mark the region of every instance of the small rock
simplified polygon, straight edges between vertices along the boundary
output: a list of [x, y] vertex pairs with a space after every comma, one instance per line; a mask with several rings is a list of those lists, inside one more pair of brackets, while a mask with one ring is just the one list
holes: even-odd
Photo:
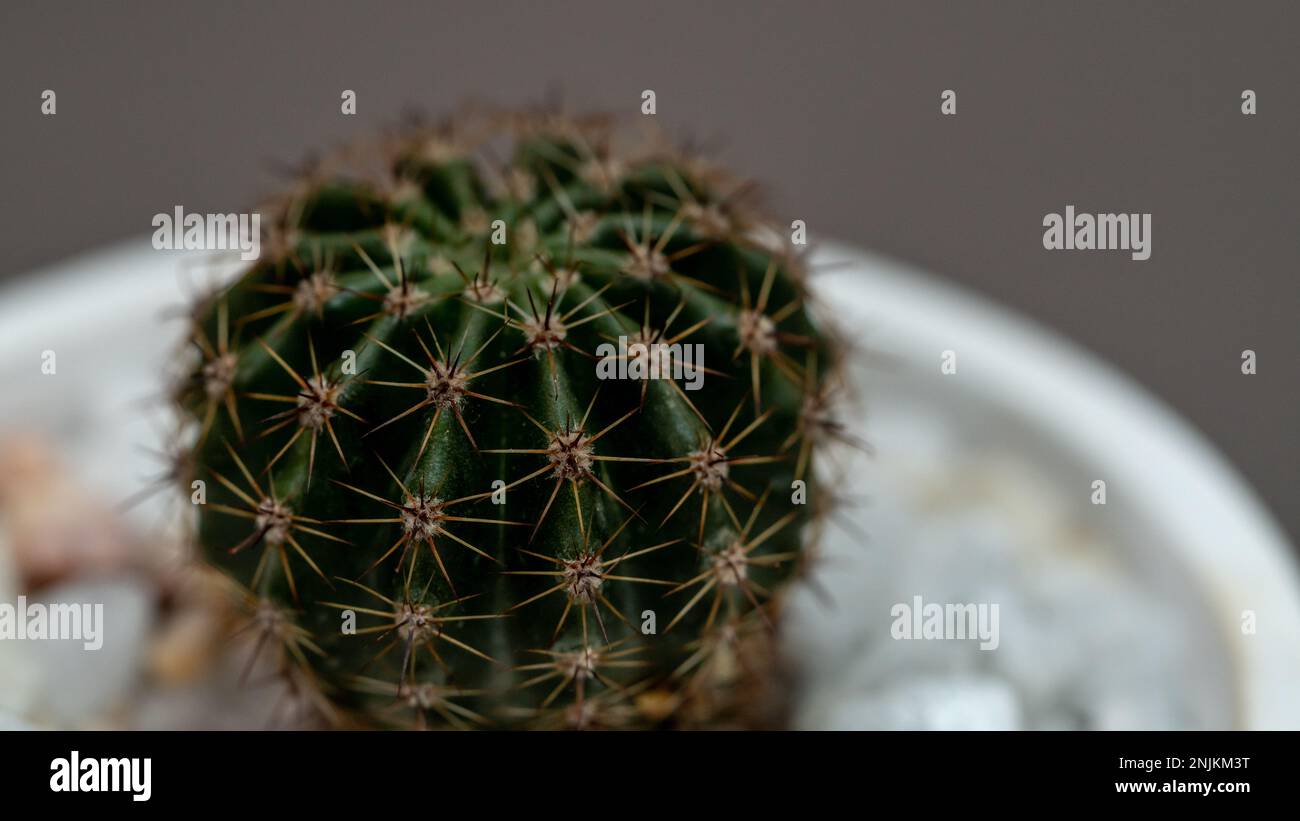
[[28, 597], [29, 602], [102, 605], [102, 624], [96, 625], [102, 636], [102, 646], [95, 650], [86, 650], [82, 641], [68, 640], [26, 641], [25, 648], [40, 677], [40, 689], [31, 713], [40, 720], [53, 726], [75, 728], [101, 722], [109, 711], [127, 702], [139, 674], [154, 618], [154, 590], [149, 584], [132, 577], [120, 577], [69, 582]]

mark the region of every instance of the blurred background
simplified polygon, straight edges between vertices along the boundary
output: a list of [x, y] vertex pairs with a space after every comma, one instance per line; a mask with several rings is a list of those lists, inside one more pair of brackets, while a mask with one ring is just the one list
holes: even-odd
[[[643, 89], [656, 91], [659, 125], [761, 180], [775, 215], [806, 220], [810, 231], [913, 264], [1014, 308], [1114, 364], [1178, 411], [1225, 453], [1297, 542], [1300, 384], [1300, 241], [1294, 218], [1299, 211], [1300, 11], [1293, 3], [791, 2], [172, 3], [11, 3], [0, 6], [0, 104], [3, 108], [0, 287], [18, 284], [27, 271], [117, 240], [147, 237], [153, 215], [181, 204], [189, 211], [236, 211], [278, 187], [281, 171], [317, 149], [391, 125], [411, 109], [437, 116], [468, 100], [524, 105], [559, 98], [574, 110], [604, 110], [637, 116]], [[1081, 212], [1151, 212], [1154, 252], [1141, 263], [1122, 253], [1045, 252], [1042, 217], [1072, 204]], [[132, 537], [93, 540], [66, 538], [93, 556], [70, 557], [20, 538], [18, 577], [59, 580], [61, 563], [98, 562], [109, 568], [158, 562], [133, 553]], [[13, 508], [17, 487], [59, 487], [58, 454], [11, 442], [0, 450], [0, 504]], [[1006, 695], [979, 682], [950, 691], [937, 678], [936, 702], [972, 704], [968, 712], [988, 716], [1006, 707]], [[1220, 726], [1219, 706], [1197, 707], [1189, 697], [1186, 714], [1128, 721], [1119, 707], [1108, 726]], [[959, 538], [917, 538], [915, 578], [945, 565], [943, 546], [970, 547], [965, 524]], [[889, 725], [900, 713], [878, 702], [853, 714], [861, 725]], [[1033, 476], [1012, 471], [997, 504], [1032, 493]], [[1059, 710], [1036, 722], [1030, 701], [1015, 714], [1030, 726], [1071, 726]], [[155, 662], [167, 676], [197, 675], [173, 654]], [[57, 116], [40, 116], [41, 91], [57, 92]], [[940, 93], [957, 92], [957, 116], [940, 115]], [[357, 115], [340, 114], [342, 90], [357, 92]], [[1241, 375], [1242, 350], [1257, 352], [1258, 374]], [[1258, 94], [1258, 114], [1241, 115], [1242, 90]], [[180, 720], [159, 710], [137, 724], [172, 726]], [[88, 708], [56, 720], [74, 724], [100, 714]], [[190, 583], [166, 577], [164, 602]], [[967, 411], [963, 423], [978, 433], [977, 418], [997, 410]], [[1178, 680], [1181, 659], [1155, 674]], [[885, 521], [877, 532], [908, 531], [906, 523]], [[901, 583], [878, 596], [893, 601], [909, 588]], [[1230, 700], [1215, 683], [1205, 702]], [[888, 408], [874, 433], [889, 437]], [[836, 726], [841, 714], [805, 722]], [[103, 597], [137, 595], [118, 587]]]

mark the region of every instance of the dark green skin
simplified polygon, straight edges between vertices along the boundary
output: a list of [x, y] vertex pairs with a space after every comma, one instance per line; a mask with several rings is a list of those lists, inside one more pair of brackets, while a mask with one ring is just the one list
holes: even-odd
[[[616, 686], [680, 692], [689, 678], [671, 676], [704, 637], [715, 594], [712, 590], [671, 630], [664, 630], [701, 586], [666, 595], [669, 586], [606, 580], [600, 589], [631, 624], [627, 625], [602, 606], [600, 623], [586, 607], [586, 645], [643, 649], [623, 657], [647, 664], [601, 669], [604, 679], [568, 684], [542, 708], [562, 676], [526, 688], [519, 685], [546, 670], [514, 670], [552, 658], [529, 650], [569, 651], [584, 646], [582, 607], [575, 604], [559, 636], [554, 634], [568, 597], [563, 589], [517, 609], [511, 608], [560, 582], [556, 577], [505, 573], [559, 569], [524, 550], [567, 561], [584, 553], [584, 539], [571, 489], [566, 481], [534, 536], [533, 531], [558, 481], [547, 473], [509, 489], [503, 506], [485, 498], [455, 506], [452, 515], [525, 524], [449, 522], [446, 528], [496, 559], [493, 563], [443, 535], [435, 544], [462, 602], [438, 611], [437, 616], [506, 614], [503, 618], [443, 623], [443, 634], [492, 656], [491, 664], [441, 638], [432, 640], [440, 661], [419, 645], [402, 671], [407, 642], [395, 631], [343, 634], [343, 607], [355, 606], [358, 629], [392, 623], [388, 605], [345, 579], [394, 599], [439, 606], [455, 598], [426, 543], [373, 564], [404, 532], [398, 523], [342, 524], [336, 520], [393, 518], [393, 509], [341, 485], [339, 481], [400, 504], [403, 495], [379, 458], [414, 492], [435, 490], [444, 501], [489, 492], [495, 479], [511, 483], [546, 465], [546, 455], [483, 451], [546, 448], [547, 438], [518, 408], [466, 396], [459, 409], [479, 448], [473, 447], [453, 412], [442, 413], [422, 457], [415, 459], [434, 409], [429, 406], [366, 436], [425, 397], [423, 390], [369, 384], [369, 380], [419, 383], [417, 370], [370, 339], [380, 340], [424, 367], [429, 363], [413, 332], [433, 351], [426, 320], [446, 352], [463, 349], [466, 359], [504, 325], [502, 319], [460, 298], [466, 282], [456, 273], [431, 274], [428, 257], [436, 253], [476, 277], [491, 250], [491, 275], [516, 306], [545, 308], [554, 279], [541, 265], [528, 270], [535, 253], [581, 277], [559, 297], [564, 312], [613, 283], [569, 321], [623, 305], [618, 310], [570, 330], [566, 340], [584, 352], [639, 329], [647, 306], [654, 329], [686, 298], [670, 332], [711, 319], [682, 342], [704, 344], [707, 375], [690, 397], [717, 433], [739, 405], [729, 439], [756, 419], [748, 349], [735, 358], [741, 275], [754, 302], [772, 257], [732, 236], [718, 239], [673, 263], [674, 273], [713, 286], [714, 292], [678, 278], [648, 282], [619, 271], [630, 255], [619, 231], [631, 221], [639, 235], [647, 206], [655, 239], [671, 224], [678, 196], [657, 162], [636, 167], [608, 194], [580, 180], [572, 170], [579, 151], [561, 140], [537, 138], [517, 149], [515, 164], [537, 176], [536, 195], [528, 201], [490, 200], [467, 160], [436, 165], [399, 159], [401, 174], [418, 182], [421, 196], [393, 201], [355, 182], [319, 185], [306, 197], [291, 254], [261, 261], [206, 307], [197, 324], [208, 340], [219, 339], [218, 303], [227, 305], [242, 439], [225, 407], [218, 408], [198, 450], [198, 476], [208, 483], [208, 504], [199, 508], [199, 537], [205, 556], [259, 599], [270, 601], [310, 634], [316, 649], [300, 653], [329, 700], [362, 720], [445, 724], [445, 710], [391, 709], [404, 684], [437, 683], [453, 701], [501, 727], [537, 721]], [[476, 372], [526, 356], [527, 360], [473, 380], [470, 390], [517, 404], [550, 430], [577, 425], [598, 390], [584, 429], [592, 435], [636, 408], [640, 409], [594, 443], [595, 454], [648, 459], [677, 459], [700, 447], [711, 432], [666, 381], [597, 380], [595, 360], [563, 347], [554, 351], [556, 382], [545, 356], [529, 356], [523, 331], [507, 326], [471, 365]], [[713, 553], [736, 533], [730, 516], [712, 493], [699, 545], [701, 497], [698, 489], [665, 524], [660, 524], [692, 483], [689, 475], [633, 490], [686, 464], [598, 461], [594, 475], [639, 512], [601, 555], [605, 559], [675, 539], [679, 542], [620, 564], [609, 573], [681, 583], [709, 570]], [[782, 460], [732, 467], [729, 475], [755, 496], [770, 493], [749, 532], [751, 538], [793, 513], [752, 555], [797, 554], [813, 506], [791, 504], [798, 442], [791, 446], [806, 388], [761, 360], [761, 411], [771, 415], [727, 455], [782, 456]], [[304, 433], [268, 474], [266, 465], [298, 428], [296, 421], [266, 436], [267, 417], [293, 407], [245, 394], [295, 395], [300, 387], [257, 341], [259, 337], [302, 377], [312, 376], [309, 337], [323, 374], [348, 380], [339, 402], [366, 422], [335, 414], [330, 422], [348, 462], [344, 467], [329, 436], [321, 430], [308, 484], [309, 436]], [[348, 545], [296, 530], [292, 535], [322, 571], [319, 576], [288, 543], [284, 547], [297, 593], [292, 595], [278, 550], [264, 538], [248, 546], [255, 522], [211, 506], [249, 507], [215, 477], [218, 473], [255, 498], [231, 455], [232, 448], [264, 489]], [[413, 235], [401, 252], [407, 278], [436, 298], [404, 319], [374, 315], [386, 290], [356, 250], [363, 248], [391, 283], [398, 279], [383, 227], [405, 225]], [[261, 286], [296, 283], [327, 257], [343, 290], [325, 304], [321, 315], [290, 311], [240, 324], [240, 319], [289, 299]], [[583, 519], [590, 519], [589, 550], [598, 547], [632, 514], [589, 480], [580, 485]], [[826, 363], [827, 353], [802, 305], [781, 320], [779, 330], [812, 339], [780, 349], [802, 368], [810, 347]], [[587, 242], [571, 244], [565, 210], [544, 181], [550, 175], [577, 208], [599, 214], [599, 225]], [[511, 241], [500, 247], [458, 228], [463, 213], [472, 207], [505, 221]], [[768, 314], [800, 297], [799, 281], [782, 261], [770, 289]], [[747, 569], [764, 592], [778, 592], [798, 566], [798, 560]], [[729, 587], [710, 626], [752, 615], [753, 603], [739, 588]], [[664, 251], [667, 255], [709, 241], [688, 219], [677, 227]], [[202, 420], [209, 406], [198, 373], [181, 400], [193, 417]], [[518, 225], [534, 219], [540, 240], [531, 252], [518, 248]], [[757, 505], [729, 490], [725, 494], [743, 524]], [[357, 376], [339, 373], [340, 357], [355, 351]], [[657, 631], [642, 635], [643, 611], [654, 611]], [[631, 712], [624, 717], [633, 726], [665, 719]], [[699, 202], [717, 194], [688, 181]]]

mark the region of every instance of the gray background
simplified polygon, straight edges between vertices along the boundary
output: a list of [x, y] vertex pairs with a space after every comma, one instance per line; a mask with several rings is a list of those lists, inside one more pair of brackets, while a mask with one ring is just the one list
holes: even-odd
[[[180, 203], [190, 211], [237, 210], [274, 187], [276, 163], [298, 161], [307, 149], [388, 125], [409, 105], [437, 115], [466, 98], [535, 103], [557, 89], [573, 107], [635, 112], [642, 88], [657, 90], [660, 121], [673, 133], [714, 142], [723, 161], [768, 183], [769, 203], [782, 215], [805, 218], [813, 232], [851, 241], [920, 264], [1030, 314], [1119, 365], [1193, 421], [1239, 466], [1297, 538], [1300, 508], [1295, 502], [1300, 452], [1299, 231], [1300, 13], [1292, 3], [718, 3], [632, 2], [438, 3], [5, 3], [0, 6], [0, 109], [3, 113], [0, 278], [116, 238], [147, 233], [152, 215]], [[1049, 253], [1041, 247], [1042, 217], [1071, 203], [1081, 210], [1153, 213], [1153, 258], [1137, 263], [1118, 253]], [[1238, 358], [1245, 347], [1259, 352], [1260, 374], [1242, 377]], [[958, 91], [958, 116], [939, 116], [939, 93], [947, 87]], [[338, 95], [346, 87], [358, 92], [358, 116], [341, 116]], [[1260, 95], [1257, 116], [1240, 115], [1240, 92], [1249, 87]], [[58, 93], [58, 115], [41, 117], [39, 93], [49, 87]]]

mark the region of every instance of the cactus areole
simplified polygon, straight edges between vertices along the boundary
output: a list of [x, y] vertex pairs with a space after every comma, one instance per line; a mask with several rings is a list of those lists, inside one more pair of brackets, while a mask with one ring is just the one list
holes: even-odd
[[746, 202], [749, 187], [660, 141], [621, 149], [622, 128], [548, 115], [474, 116], [347, 149], [310, 168], [262, 212], [271, 229], [259, 260], [197, 307], [190, 339], [193, 361], [177, 397], [194, 431], [196, 476], [208, 485], [206, 503], [196, 506], [200, 552], [243, 590], [256, 654], [344, 726], [478, 727], [705, 727], [771, 724], [782, 696], [773, 648], [782, 594], [806, 563], [814, 520], [813, 458], [835, 427], [824, 399], [835, 351], [810, 315], [801, 263]]

